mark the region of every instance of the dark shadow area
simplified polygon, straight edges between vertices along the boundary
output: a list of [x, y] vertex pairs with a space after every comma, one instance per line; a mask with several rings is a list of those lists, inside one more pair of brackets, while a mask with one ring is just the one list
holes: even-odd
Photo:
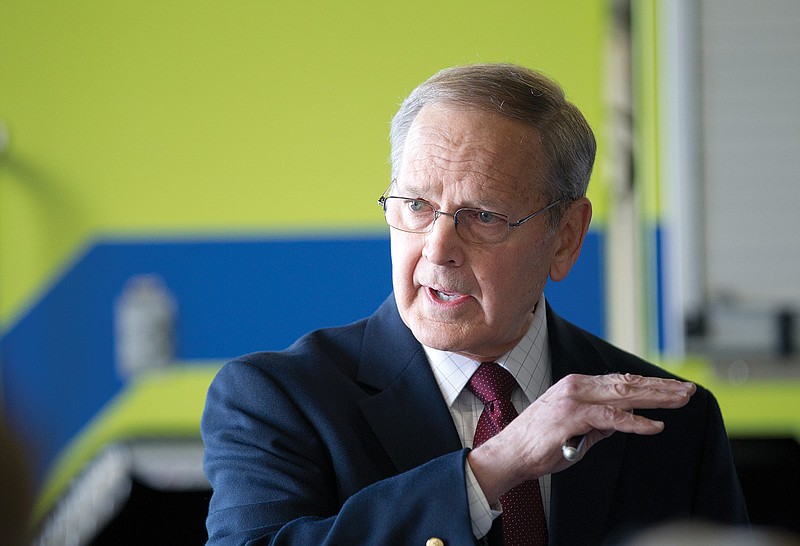
[[748, 506], [751, 523], [756, 526], [779, 527], [800, 534], [800, 518], [797, 513], [800, 506], [800, 445], [794, 438], [732, 438], [731, 444], [736, 467]]
[[134, 479], [129, 498], [120, 512], [90, 543], [94, 546], [118, 546], [152, 544], [170, 544], [190, 546], [206, 544], [207, 536], [205, 524], [211, 490], [184, 491], [167, 491], [154, 489]]

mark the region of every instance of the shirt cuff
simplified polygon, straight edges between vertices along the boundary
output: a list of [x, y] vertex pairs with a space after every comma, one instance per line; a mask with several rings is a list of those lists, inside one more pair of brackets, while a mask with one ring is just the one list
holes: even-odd
[[498, 517], [502, 512], [498, 503], [497, 510], [492, 508], [489, 504], [468, 462], [469, 461], [465, 461], [466, 488], [470, 515], [473, 533], [478, 540], [488, 534], [492, 526], [494, 519]]

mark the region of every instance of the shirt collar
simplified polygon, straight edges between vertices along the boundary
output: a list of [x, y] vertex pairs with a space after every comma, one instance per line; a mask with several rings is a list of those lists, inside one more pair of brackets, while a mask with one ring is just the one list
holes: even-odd
[[[544, 296], [542, 296], [533, 313], [533, 319], [528, 331], [514, 348], [496, 361], [513, 375], [529, 402], [535, 400], [549, 387], [551, 382], [549, 348], [547, 341], [547, 328]], [[446, 403], [450, 407], [465, 387], [471, 376], [481, 363], [461, 355], [428, 347], [423, 345], [427, 357]]]

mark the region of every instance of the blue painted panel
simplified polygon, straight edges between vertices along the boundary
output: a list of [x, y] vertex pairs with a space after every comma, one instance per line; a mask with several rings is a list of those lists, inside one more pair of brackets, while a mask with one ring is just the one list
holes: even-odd
[[548, 302], [553, 309], [564, 318], [601, 337], [605, 336], [605, 273], [604, 242], [602, 234], [590, 230], [585, 240], [580, 257], [570, 272], [567, 278], [560, 282], [549, 282], [545, 291]]
[[[391, 271], [388, 236], [372, 238], [233, 240], [139, 242], [135, 241], [102, 241], [90, 248], [84, 257], [77, 262], [26, 316], [10, 329], [0, 342], [5, 406], [12, 424], [25, 429], [36, 453], [34, 469], [39, 478], [57, 454], [122, 386], [114, 365], [113, 329], [114, 305], [128, 279], [136, 275], [154, 273], [161, 276], [178, 303], [176, 359], [224, 359], [255, 350], [284, 348], [305, 332], [315, 328], [347, 323], [370, 314], [391, 291]], [[548, 285], [547, 294], [551, 305], [566, 318], [602, 336], [604, 328], [602, 237], [590, 232], [579, 262], [565, 281]]]

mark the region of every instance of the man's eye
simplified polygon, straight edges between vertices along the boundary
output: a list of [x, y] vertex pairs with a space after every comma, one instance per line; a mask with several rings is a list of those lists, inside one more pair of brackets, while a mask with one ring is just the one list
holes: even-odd
[[477, 211], [477, 217], [480, 223], [484, 223], [488, 224], [497, 222], [498, 220], [497, 216], [494, 213], [486, 211]]
[[413, 212], [422, 212], [426, 208], [424, 202], [417, 200], [409, 200], [407, 203], [409, 209]]

